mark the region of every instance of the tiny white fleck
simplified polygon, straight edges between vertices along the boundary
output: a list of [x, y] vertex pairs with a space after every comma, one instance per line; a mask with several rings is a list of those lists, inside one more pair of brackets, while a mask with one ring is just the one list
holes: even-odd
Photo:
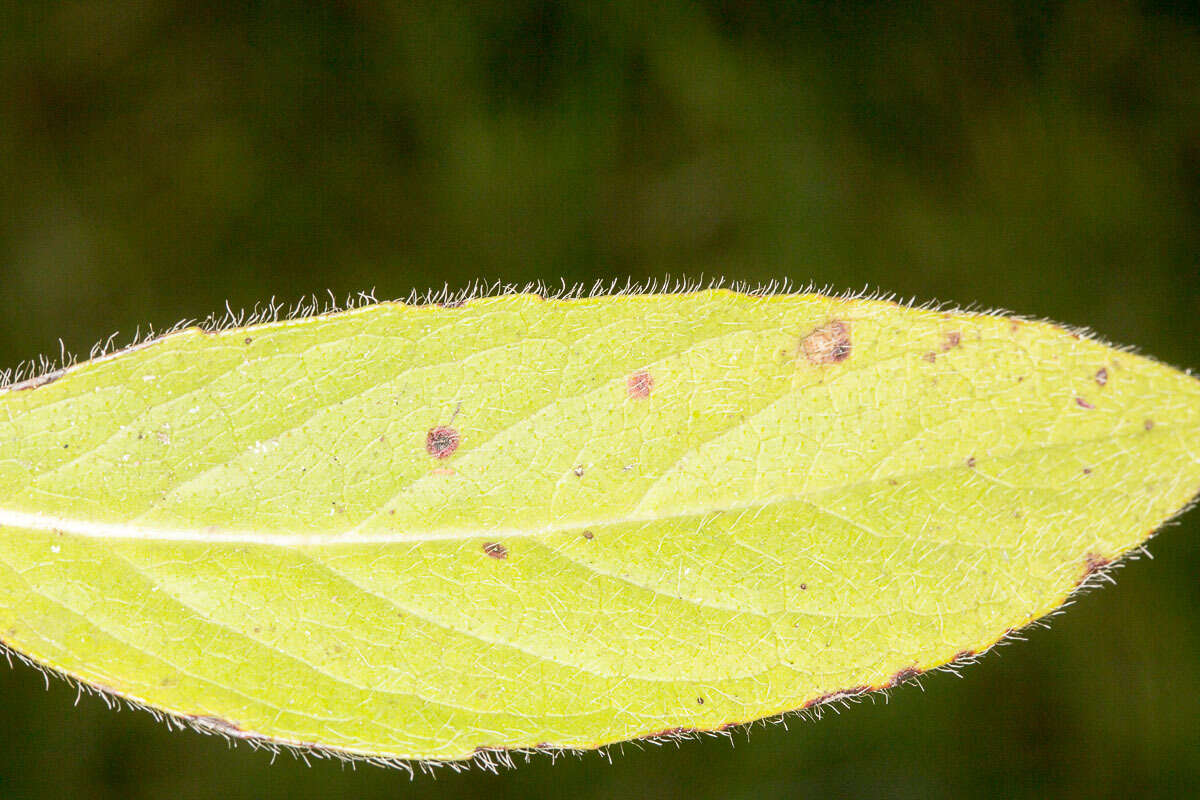
[[145, 382], [151, 382], [157, 379], [157, 375], [143, 375], [141, 379]]
[[61, 548], [59, 545], [52, 545], [50, 549], [51, 549], [51, 552], [56, 554], [60, 552]]

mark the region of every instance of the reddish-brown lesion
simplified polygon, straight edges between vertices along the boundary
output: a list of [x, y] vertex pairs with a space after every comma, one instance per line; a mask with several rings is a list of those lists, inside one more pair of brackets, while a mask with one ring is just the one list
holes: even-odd
[[944, 353], [960, 347], [962, 342], [962, 334], [958, 331], [951, 331], [944, 334], [942, 338], [941, 349]]
[[865, 685], [857, 685], [848, 688], [827, 692], [820, 695], [804, 703], [802, 708], [810, 708], [821, 705], [840, 699], [846, 699], [858, 696], [872, 691], [872, 687]]
[[425, 446], [427, 453], [436, 458], [443, 459], [450, 457], [457, 449], [461, 440], [460, 434], [454, 427], [440, 425], [430, 429], [427, 433]]
[[1085, 556], [1084, 570], [1082, 575], [1079, 580], [1080, 585], [1092, 577], [1104, 571], [1113, 561], [1095, 552], [1090, 552]]
[[635, 399], [645, 399], [649, 397], [654, 387], [654, 380], [648, 371], [642, 369], [631, 373], [626, 379], [626, 388], [628, 396]]
[[917, 677], [922, 674], [922, 670], [914, 665], [900, 670], [892, 676], [890, 680], [884, 686], [888, 688], [894, 688]]
[[800, 350], [808, 361], [816, 365], [827, 365], [845, 362], [852, 354], [851, 332], [849, 324], [841, 320], [833, 320], [815, 329], [802, 338], [800, 345]]

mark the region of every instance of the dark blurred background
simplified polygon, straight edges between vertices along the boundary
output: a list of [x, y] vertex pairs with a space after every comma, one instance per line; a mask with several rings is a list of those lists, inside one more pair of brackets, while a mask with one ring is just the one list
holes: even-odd
[[[374, 288], [382, 299], [480, 278], [514, 283], [671, 275], [884, 289], [903, 296], [993, 306], [1082, 325], [1181, 367], [1200, 367], [1200, 10], [1170, 3], [918, 3], [654, 2], [334, 3], [20, 2], [0, 3], [0, 367], [66, 348], [83, 354], [101, 337], [268, 300]], [[1200, 788], [1200, 513], [1194, 511], [1152, 544], [1155, 557], [1121, 569], [1118, 585], [1086, 596], [1065, 615], [957, 677], [942, 674], [819, 721], [755, 729], [734, 739], [614, 749], [612, 765], [601, 757], [538, 759], [509, 773], [408, 778], [403, 772], [277, 758], [161, 726], [140, 712], [112, 712], [27, 668], [0, 669], [0, 797], [188, 798], [197, 797], [671, 797], [1190, 796]]]

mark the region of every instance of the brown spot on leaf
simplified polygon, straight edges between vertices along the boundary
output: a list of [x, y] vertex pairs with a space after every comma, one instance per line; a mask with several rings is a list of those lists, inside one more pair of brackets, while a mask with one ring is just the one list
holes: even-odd
[[253, 339], [250, 337], [248, 337], [244, 339], [244, 344], [248, 346], [252, 343]]
[[1149, 431], [1153, 429], [1155, 424], [1153, 420], [1149, 419], [1144, 420], [1144, 430]]
[[847, 689], [828, 692], [822, 694], [803, 704], [805, 708], [823, 704], [841, 698], [852, 697], [865, 694], [872, 688], [864, 685], [858, 685]]
[[805, 583], [801, 583], [799, 587], [802, 590], [807, 590], [807, 584]]
[[1108, 559], [1095, 552], [1089, 552], [1085, 559], [1085, 570], [1080, 582], [1082, 582], [1101, 571], [1112, 562]]
[[1081, 408], [1089, 410], [1093, 410], [1094, 406], [1089, 402], [1085, 399], [1081, 397], [1075, 397], [1075, 403]]
[[697, 697], [696, 700], [697, 704], [702, 705], [703, 705], [705, 701], [703, 697]]
[[930, 363], [935, 363], [937, 357], [936, 352], [930, 351], [925, 353], [922, 357], [924, 360]]
[[886, 685], [889, 688], [898, 686], [916, 677], [921, 674], [921, 670], [915, 666], [902, 669], [895, 674]]
[[458, 448], [460, 441], [460, 436], [457, 430], [448, 426], [436, 426], [428, 431], [426, 439], [426, 449], [429, 454], [439, 459], [449, 458]]
[[1100, 386], [1105, 386], [1108, 379], [1108, 374], [1107, 369], [1102, 367], [1095, 374], [1095, 381]]
[[508, 550], [506, 546], [502, 544], [494, 542], [485, 542], [482, 547], [484, 553], [490, 557], [496, 559], [506, 559], [508, 555]]
[[638, 399], [645, 399], [649, 397], [654, 385], [654, 381], [651, 375], [645, 370], [638, 370], [628, 376], [626, 380], [626, 386], [628, 395], [633, 398]]
[[1090, 467], [1084, 467], [1081, 472], [1085, 475], [1090, 475], [1092, 471]]
[[852, 350], [849, 325], [838, 319], [817, 328], [805, 336], [801, 342], [801, 350], [810, 362], [817, 365], [825, 365], [843, 362], [850, 357]]
[[593, 532], [589, 530], [584, 530], [582, 533], [583, 538], [589, 540], [593, 540], [594, 536]]
[[573, 468], [573, 472], [576, 477], [582, 477], [586, 471], [582, 465], [578, 465]]
[[969, 468], [975, 468], [976, 464], [976, 460], [974, 456], [966, 458], [966, 466]]
[[941, 346], [942, 351], [945, 352], [957, 348], [961, 346], [961, 333], [958, 331], [952, 331], [944, 334]]

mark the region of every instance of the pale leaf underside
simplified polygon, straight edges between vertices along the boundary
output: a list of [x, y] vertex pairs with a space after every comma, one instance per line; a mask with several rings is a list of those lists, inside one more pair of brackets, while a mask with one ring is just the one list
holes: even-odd
[[868, 299], [710, 292], [552, 300], [524, 294], [482, 298], [454, 308], [383, 303], [325, 316], [209, 332], [189, 329], [0, 393], [0, 639], [18, 652], [89, 685], [232, 735], [366, 758], [456, 761], [497, 748], [582, 748], [680, 730], [712, 730], [887, 686], [989, 647], [1009, 632], [1058, 608], [1083, 579], [1139, 545], [1192, 498], [1200, 485], [1200, 383], [1181, 372], [1048, 324], [991, 315], [919, 310]]

